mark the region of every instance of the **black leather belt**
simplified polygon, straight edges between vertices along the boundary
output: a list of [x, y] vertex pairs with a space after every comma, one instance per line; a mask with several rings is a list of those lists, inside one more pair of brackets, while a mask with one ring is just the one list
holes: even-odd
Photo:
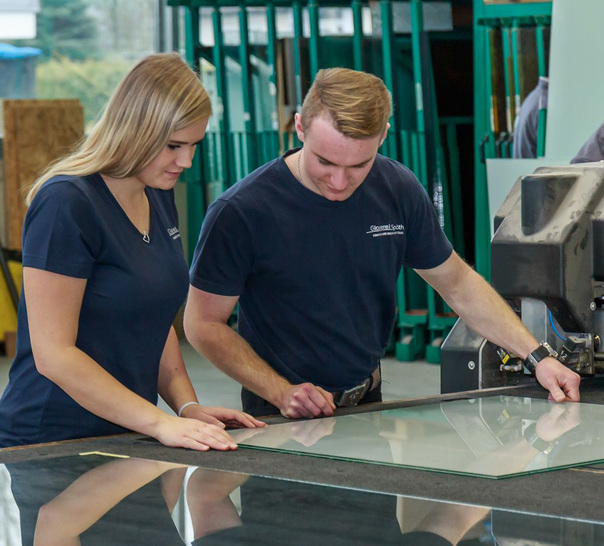
[[381, 378], [380, 368], [379, 367], [374, 370], [374, 372], [361, 384], [343, 391], [333, 393], [334, 402], [337, 407], [349, 407], [356, 406], [366, 393], [376, 388], [380, 384]]

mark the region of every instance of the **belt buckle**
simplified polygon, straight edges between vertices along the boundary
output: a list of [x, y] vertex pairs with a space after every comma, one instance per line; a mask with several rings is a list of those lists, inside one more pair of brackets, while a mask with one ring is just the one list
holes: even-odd
[[334, 402], [338, 407], [349, 407], [356, 406], [360, 400], [366, 392], [369, 385], [369, 381], [367, 379], [364, 383], [343, 391], [341, 392], [335, 397]]

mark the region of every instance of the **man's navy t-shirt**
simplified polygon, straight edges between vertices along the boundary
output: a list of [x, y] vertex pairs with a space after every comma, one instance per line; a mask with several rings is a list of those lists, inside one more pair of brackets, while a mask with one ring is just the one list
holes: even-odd
[[376, 367], [386, 347], [394, 325], [396, 281], [403, 265], [421, 269], [430, 269], [443, 263], [451, 255], [452, 247], [441, 230], [431, 201], [411, 171], [399, 163], [379, 155], [366, 179], [346, 201], [330, 201], [306, 188], [292, 174], [282, 157], [258, 169], [219, 197], [208, 210], [196, 249], [190, 276], [190, 283], [199, 290], [226, 296], [239, 296], [239, 333], [264, 360], [280, 374], [294, 384], [308, 381], [333, 392], [361, 384]]
[[[152, 403], [157, 403], [159, 362], [174, 318], [187, 293], [187, 267], [182, 248], [172, 191], [146, 189], [150, 207], [150, 243], [145, 242], [98, 174], [83, 177], [56, 177], [45, 183], [33, 200], [25, 218], [23, 244], [23, 266], [41, 269], [63, 275], [87, 280], [80, 313], [76, 346], [93, 359], [126, 387]], [[0, 402], [0, 447], [126, 432], [123, 428], [103, 420], [81, 407], [58, 386], [38, 373], [32, 354], [27, 315], [27, 301], [23, 293], [19, 305], [16, 356], [10, 371], [9, 383]]]

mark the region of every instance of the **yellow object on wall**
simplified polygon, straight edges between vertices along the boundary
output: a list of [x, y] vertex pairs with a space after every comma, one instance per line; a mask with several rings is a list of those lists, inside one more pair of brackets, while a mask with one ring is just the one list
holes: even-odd
[[[16, 331], [17, 325], [17, 314], [12, 302], [8, 288], [4, 278], [0, 273], [0, 340], [4, 341], [5, 332], [10, 331]], [[17, 288], [20, 294], [22, 284], [22, 265], [20, 262], [8, 261], [8, 266]]]

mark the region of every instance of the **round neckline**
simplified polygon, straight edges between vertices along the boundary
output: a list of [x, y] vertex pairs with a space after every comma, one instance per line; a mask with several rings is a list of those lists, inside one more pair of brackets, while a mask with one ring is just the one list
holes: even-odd
[[372, 174], [372, 168], [360, 186], [356, 188], [354, 192], [347, 199], [340, 201], [327, 199], [321, 194], [313, 191], [303, 184], [290, 169], [285, 160], [285, 158], [299, 151], [303, 148], [299, 147], [290, 150], [278, 158], [280, 162], [280, 167], [286, 171], [289, 176], [283, 176], [285, 181], [298, 195], [312, 203], [318, 204], [325, 207], [340, 208], [351, 206], [358, 200], [362, 190]]

